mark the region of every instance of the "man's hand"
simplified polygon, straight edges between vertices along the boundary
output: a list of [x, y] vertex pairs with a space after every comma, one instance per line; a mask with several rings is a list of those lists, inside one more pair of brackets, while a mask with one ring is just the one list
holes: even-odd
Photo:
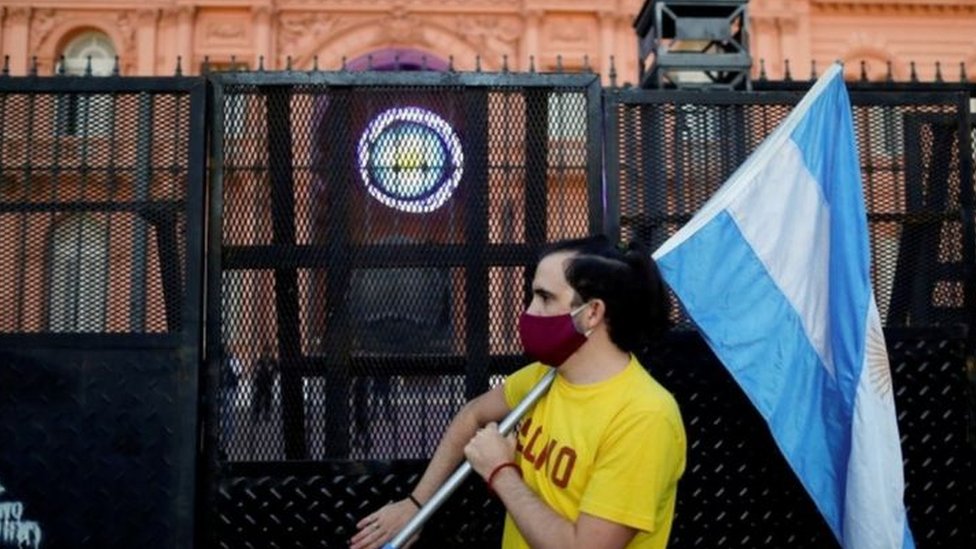
[[[390, 503], [362, 519], [356, 526], [360, 529], [350, 540], [350, 549], [378, 549], [391, 540], [403, 529], [409, 521], [418, 511], [417, 507], [408, 499]], [[416, 534], [404, 545], [404, 549], [414, 544], [420, 534]]]
[[467, 459], [477, 473], [486, 479], [493, 469], [499, 465], [513, 460], [515, 453], [515, 438], [513, 434], [506, 438], [501, 435], [495, 422], [491, 422], [477, 432], [465, 447], [464, 452]]

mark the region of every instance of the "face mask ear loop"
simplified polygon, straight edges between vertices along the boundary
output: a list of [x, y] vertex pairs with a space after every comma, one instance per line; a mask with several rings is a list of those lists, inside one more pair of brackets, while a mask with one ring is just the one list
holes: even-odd
[[[593, 303], [589, 301], [582, 304], [578, 307], [570, 312], [570, 315], [573, 319], [574, 325], [575, 327], [575, 318], [577, 314], [581, 311], [587, 306]], [[592, 328], [581, 333], [588, 339], [594, 330], [593, 328]]]

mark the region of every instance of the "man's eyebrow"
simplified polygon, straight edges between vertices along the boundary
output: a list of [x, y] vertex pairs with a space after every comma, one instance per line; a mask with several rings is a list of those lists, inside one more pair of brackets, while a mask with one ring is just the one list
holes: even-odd
[[552, 297], [553, 295], [552, 293], [547, 290], [543, 288], [538, 287], [534, 287], [532, 291], [534, 292], [532, 293], [543, 297]]

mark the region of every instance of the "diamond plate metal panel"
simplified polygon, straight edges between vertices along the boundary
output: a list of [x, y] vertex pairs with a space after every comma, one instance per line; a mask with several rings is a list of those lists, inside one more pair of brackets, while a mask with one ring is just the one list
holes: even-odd
[[193, 455], [194, 432], [182, 430], [177, 403], [194, 400], [181, 385], [178, 352], [158, 349], [148, 354], [128, 351], [89, 350], [82, 354], [69, 351], [3, 351], [0, 355], [0, 383], [4, 388], [0, 401], [0, 482], [25, 503], [26, 516], [41, 526], [44, 547], [173, 547], [189, 540], [189, 517], [185, 507], [192, 499], [192, 470], [185, 467]]
[[[679, 487], [677, 511], [669, 547], [799, 547], [820, 548], [837, 546], [833, 536], [777, 449], [762, 419], [697, 334], [687, 332], [673, 335], [654, 360], [645, 361], [654, 375], [678, 398], [688, 434], [689, 450], [687, 469]], [[976, 494], [976, 449], [966, 435], [971, 412], [964, 359], [965, 340], [955, 333], [935, 330], [904, 330], [887, 334], [905, 455], [907, 504], [913, 531], [920, 546], [953, 548], [971, 545], [976, 539], [976, 510], [969, 503]], [[216, 543], [223, 547], [344, 547], [362, 517], [391, 500], [403, 498], [419, 478], [426, 461], [399, 461], [390, 463], [360, 462], [309, 464], [277, 463], [231, 465], [222, 470], [217, 505], [219, 520]], [[423, 532], [421, 547], [498, 547], [504, 511], [475, 477], [438, 512]]]
[[[345, 547], [356, 530], [355, 525], [362, 517], [391, 500], [405, 497], [423, 470], [424, 462], [400, 461], [387, 464], [372, 462], [364, 463], [292, 464], [234, 467], [226, 471], [218, 489], [216, 545], [220, 547], [293, 547], [298, 548], [323, 547]], [[480, 480], [468, 479], [424, 528], [415, 548], [464, 547], [496, 547], [500, 544], [503, 508], [498, 501], [490, 497]]]

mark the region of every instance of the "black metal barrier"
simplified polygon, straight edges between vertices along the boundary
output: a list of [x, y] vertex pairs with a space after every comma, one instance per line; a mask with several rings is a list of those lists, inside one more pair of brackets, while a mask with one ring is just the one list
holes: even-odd
[[511, 370], [521, 359], [515, 327], [525, 294], [526, 267], [546, 241], [596, 232], [603, 226], [600, 127], [600, 89], [595, 74], [547, 76], [434, 73], [340, 73], [267, 75], [230, 73], [215, 76], [216, 134], [213, 144], [212, 251], [210, 318], [222, 319], [209, 340], [222, 343], [213, 355], [212, 371], [223, 369], [221, 396], [213, 416], [220, 461], [422, 458], [431, 451], [451, 414], [467, 399], [485, 390], [491, 377]]
[[[779, 453], [762, 420], [730, 376], [695, 332], [674, 333], [658, 357], [648, 359], [649, 369], [677, 397], [690, 441], [686, 472], [679, 486], [677, 511], [669, 547], [771, 547], [821, 548], [837, 546], [828, 528]], [[969, 504], [976, 496], [976, 451], [966, 434], [972, 393], [966, 382], [965, 335], [957, 330], [897, 329], [886, 332], [902, 436], [906, 475], [906, 504], [918, 547], [966, 548], [976, 538], [976, 507]], [[418, 480], [425, 461], [397, 461], [393, 462], [255, 463], [238, 464], [229, 468], [219, 484], [217, 539], [220, 547], [343, 547], [355, 531], [355, 522], [388, 501], [404, 497]], [[503, 507], [488, 494], [479, 478], [469, 479], [423, 530], [417, 547], [498, 548], [503, 516]]]
[[202, 78], [4, 78], [0, 78], [0, 548], [188, 547], [193, 544], [196, 489], [199, 376], [201, 361], [206, 81]]
[[[295, 192], [286, 210], [316, 212], [318, 199], [341, 214], [322, 230], [330, 248], [275, 241], [274, 202], [262, 212], [240, 213], [252, 203], [229, 196], [211, 219], [223, 218], [225, 264], [239, 275], [223, 276], [224, 299], [210, 306], [225, 317], [249, 316], [281, 372], [266, 417], [247, 419], [253, 388], [236, 388], [219, 414], [237, 425], [217, 459], [215, 542], [228, 547], [260, 541], [285, 546], [340, 546], [353, 534], [356, 518], [409, 490], [450, 418], [464, 400], [493, 384], [520, 365], [513, 325], [520, 290], [533, 257], [518, 235], [543, 234], [522, 224], [535, 216], [495, 208], [493, 201], [475, 207], [497, 232], [488, 242], [469, 239], [471, 225], [454, 231], [434, 216], [419, 234], [478, 249], [488, 264], [516, 268], [499, 288], [489, 286], [489, 306], [456, 310], [463, 293], [429, 291], [466, 278], [465, 253], [452, 246], [421, 245], [375, 228], [410, 230], [411, 215], [371, 205], [363, 188], [369, 177], [357, 145], [373, 120], [395, 105], [421, 104], [435, 112], [452, 112], [466, 149], [476, 151], [473, 163], [505, 192], [520, 188], [518, 208], [542, 213], [547, 222], [573, 226], [559, 216], [584, 212], [591, 220], [581, 224], [657, 245], [682, 224], [767, 135], [801, 97], [800, 90], [776, 93], [603, 91], [603, 125], [590, 121], [574, 130], [560, 116], [579, 119], [592, 108], [577, 98], [561, 111], [560, 95], [583, 95], [551, 80], [524, 80], [507, 75], [476, 75], [462, 97], [482, 97], [453, 108], [454, 80], [444, 75], [340, 74], [309, 82], [302, 76], [229, 75], [217, 81], [222, 105], [249, 104], [258, 121], [249, 131], [270, 135], [274, 118], [287, 118], [300, 128], [290, 134], [313, 145], [304, 165], [285, 154], [280, 181], [340, 183], [346, 195]], [[910, 511], [920, 546], [951, 547], [975, 539], [971, 512], [973, 447], [967, 438], [966, 336], [957, 331], [972, 321], [973, 208], [967, 93], [953, 89], [913, 94], [859, 91], [852, 94], [874, 250], [874, 276], [892, 355], [905, 448]], [[819, 547], [834, 543], [813, 506], [780, 457], [762, 421], [720, 365], [690, 332], [683, 332], [651, 370], [678, 396], [689, 431], [691, 459], [681, 493], [672, 546]], [[287, 305], [276, 290], [250, 305], [240, 275], [259, 267], [281, 271], [295, 267], [336, 269], [345, 269], [327, 282], [333, 305], [303, 314], [347, 315], [328, 352], [281, 358], [280, 318]], [[497, 546], [502, 511], [475, 481], [470, 481], [424, 533], [426, 546]], [[580, 150], [595, 141], [605, 146], [604, 216], [594, 220], [593, 193], [565, 194], [566, 151]], [[238, 185], [276, 176], [271, 147], [266, 156], [253, 152]], [[535, 169], [558, 182], [545, 188], [564, 205], [554, 209], [528, 199]], [[287, 401], [284, 362], [291, 362], [304, 390]], [[309, 340], [315, 321], [292, 323], [295, 340]], [[387, 324], [368, 324], [381, 307], [377, 299], [391, 300]], [[223, 146], [233, 154], [246, 157], [237, 132]], [[272, 115], [271, 86], [289, 99]], [[295, 227], [315, 238], [314, 213]], [[445, 300], [438, 315], [425, 305], [431, 295]], [[421, 319], [446, 318], [442, 333]], [[329, 467], [329, 475], [302, 461], [310, 458]], [[444, 265], [459, 270], [440, 278], [432, 273]], [[245, 350], [252, 368], [266, 358]], [[519, 163], [500, 161], [515, 146]], [[287, 445], [289, 428], [296, 437], [292, 454]], [[947, 462], [934, 471], [931, 464], [942, 454]], [[937, 445], [932, 436], [936, 428], [945, 430]], [[531, 89], [543, 94], [534, 108]], [[314, 158], [325, 150], [326, 168]], [[372, 298], [356, 291], [370, 286]], [[487, 335], [488, 345], [470, 343]], [[249, 235], [227, 243], [228, 235]], [[447, 208], [464, 208], [462, 199]], [[290, 144], [294, 152], [310, 146]]]
[[[410, 491], [454, 411], [523, 363], [515, 326], [536, 252], [548, 241], [602, 231], [658, 244], [681, 225], [781, 120], [803, 93], [797, 82], [775, 91], [698, 93], [603, 89], [594, 74], [288, 72], [215, 74], [205, 78], [0, 78], [0, 541], [57, 547], [343, 547], [363, 514]], [[976, 364], [973, 351], [976, 292], [972, 126], [968, 112], [969, 88], [900, 85], [889, 90], [852, 88], [872, 242], [875, 286], [886, 330], [906, 472], [906, 504], [919, 548], [976, 546]], [[835, 544], [815, 509], [781, 457], [757, 413], [683, 318], [648, 368], [679, 399], [690, 447], [671, 547], [827, 547]], [[472, 478], [422, 531], [421, 547], [498, 547], [504, 509]]]
[[[884, 327], [971, 325], [974, 319], [973, 267], [976, 263], [976, 247], [973, 240], [973, 195], [971, 130], [968, 115], [969, 93], [957, 90], [944, 92], [853, 91], [851, 96], [871, 242], [872, 279]], [[710, 93], [627, 90], [605, 94], [609, 129], [607, 142], [608, 220], [617, 223], [608, 230], [625, 238], [638, 237], [656, 247], [682, 226], [793, 108], [801, 92]]]

